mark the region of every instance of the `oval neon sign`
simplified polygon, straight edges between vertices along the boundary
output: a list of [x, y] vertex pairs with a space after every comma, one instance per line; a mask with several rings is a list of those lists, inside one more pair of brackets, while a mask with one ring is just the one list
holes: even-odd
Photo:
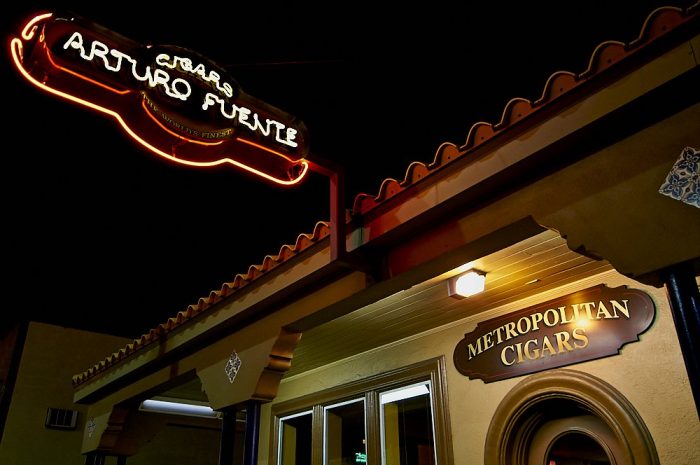
[[47, 92], [113, 117], [132, 138], [150, 151], [171, 161], [195, 167], [207, 167], [230, 164], [278, 184], [289, 185], [301, 182], [308, 170], [308, 136], [304, 123], [292, 116], [243, 92], [233, 78], [219, 65], [191, 50], [174, 46], [143, 45], [78, 16], [47, 13], [33, 17], [25, 26], [19, 36], [11, 39], [11, 55], [19, 73], [32, 84]]

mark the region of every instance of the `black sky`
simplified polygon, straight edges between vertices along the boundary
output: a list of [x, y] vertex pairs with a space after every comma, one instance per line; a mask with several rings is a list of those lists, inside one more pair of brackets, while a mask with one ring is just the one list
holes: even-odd
[[170, 164], [132, 144], [113, 121], [39, 92], [17, 76], [7, 56], [9, 39], [34, 12], [68, 9], [142, 43], [178, 45], [198, 52], [225, 67], [246, 92], [304, 120], [309, 131], [312, 152], [346, 167], [348, 209], [357, 193], [377, 194], [383, 178], [402, 179], [410, 161], [430, 163], [441, 142], [463, 143], [472, 124], [481, 121], [498, 123], [505, 104], [512, 98], [539, 99], [548, 76], [557, 71], [583, 72], [596, 45], [606, 40], [630, 41], [637, 37], [648, 14], [661, 5], [687, 7], [691, 2], [630, 1], [618, 2], [466, 2], [448, 7], [432, 1], [390, 8], [377, 2], [325, 2], [315, 5], [292, 2], [233, 2], [194, 2], [186, 9], [163, 2], [72, 2], [24, 2], [6, 7], [1, 15], [3, 31], [2, 99], [4, 106], [4, 165], [2, 170], [5, 280], [5, 324], [15, 318], [27, 318], [135, 338], [264, 259], [329, 217], [327, 180], [316, 173], [295, 188], [279, 188], [229, 168], [202, 171]]

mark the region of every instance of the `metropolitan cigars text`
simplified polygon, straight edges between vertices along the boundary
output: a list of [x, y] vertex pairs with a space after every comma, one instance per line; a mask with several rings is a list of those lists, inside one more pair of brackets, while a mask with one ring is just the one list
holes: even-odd
[[515, 321], [506, 323], [484, 334], [467, 346], [468, 360], [505, 343], [516, 337], [532, 334], [536, 336], [537, 332], [543, 327], [551, 327], [570, 325], [571, 329], [561, 331], [549, 336], [535, 337], [524, 342], [519, 342], [506, 345], [502, 348], [500, 358], [503, 364], [508, 366], [528, 361], [586, 348], [589, 344], [589, 337], [586, 333], [585, 327], [592, 321], [630, 318], [628, 300], [610, 300], [579, 303], [549, 309], [524, 316]]

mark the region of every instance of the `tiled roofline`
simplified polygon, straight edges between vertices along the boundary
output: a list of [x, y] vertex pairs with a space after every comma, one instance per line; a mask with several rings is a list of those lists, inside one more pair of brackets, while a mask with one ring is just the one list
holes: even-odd
[[[700, 9], [700, 1], [684, 10], [676, 7], [664, 7], [656, 9], [648, 15], [637, 38], [626, 44], [615, 41], [607, 41], [598, 45], [592, 53], [587, 70], [579, 74], [563, 71], [553, 73], [546, 82], [541, 97], [534, 102], [521, 98], [513, 98], [505, 105], [500, 122], [494, 124], [483, 122], [474, 123], [468, 133], [465, 143], [460, 146], [450, 143], [440, 144], [432, 163], [413, 162], [408, 166], [403, 182], [388, 178], [383, 181], [376, 196], [360, 193], [354, 200], [353, 211], [354, 215], [364, 215], [419, 182], [429, 177], [444, 167], [468, 155], [485, 142], [493, 139], [574, 89], [582, 86], [597, 76], [633, 55], [677, 27], [697, 16]], [[224, 283], [219, 290], [214, 290], [168, 320], [83, 372], [72, 377], [73, 386], [78, 387], [92, 378], [135, 353], [156, 342], [175, 329], [271, 271], [329, 236], [330, 230], [328, 222], [318, 222], [311, 234], [300, 234], [293, 245], [283, 245], [277, 255], [267, 255], [261, 265], [251, 265], [246, 274], [237, 274], [232, 281]]]
[[356, 196], [352, 211], [356, 215], [364, 215], [442, 168], [472, 153], [483, 144], [493, 139], [552, 104], [561, 97], [582, 86], [599, 76], [605, 71], [623, 61], [659, 38], [697, 15], [700, 8], [700, 1], [684, 10], [676, 7], [660, 7], [648, 15], [637, 38], [626, 44], [618, 41], [607, 41], [598, 45], [591, 55], [587, 69], [579, 74], [566, 71], [555, 72], [547, 79], [541, 97], [533, 102], [523, 98], [513, 98], [506, 104], [499, 122], [494, 124], [483, 122], [474, 123], [469, 130], [465, 143], [460, 146], [447, 142], [440, 145], [436, 152], [433, 162], [427, 165], [421, 162], [414, 162], [410, 164], [402, 181], [388, 178], [383, 181], [377, 195], [360, 194]]

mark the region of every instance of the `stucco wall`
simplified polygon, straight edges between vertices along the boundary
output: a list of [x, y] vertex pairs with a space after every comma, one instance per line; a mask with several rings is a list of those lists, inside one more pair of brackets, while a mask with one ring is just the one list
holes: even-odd
[[[79, 465], [86, 461], [81, 452], [82, 437], [86, 422], [87, 408], [73, 403], [73, 390], [70, 377], [95, 363], [96, 357], [111, 353], [121, 348], [130, 341], [122, 338], [41, 323], [31, 322], [22, 354], [17, 379], [0, 448], [0, 465]], [[172, 422], [163, 428], [133, 456], [128, 458], [127, 463], [135, 465], [147, 464], [152, 465], [215, 465], [218, 461], [220, 431], [216, 429], [194, 428]], [[79, 410], [76, 430], [58, 430], [44, 428], [47, 407]], [[117, 457], [107, 457], [104, 465], [116, 465]]]
[[127, 459], [127, 465], [216, 465], [218, 462], [220, 430], [196, 428], [169, 424], [159, 431], [153, 439], [142, 447], [135, 455]]
[[[72, 465], [84, 463], [84, 458], [80, 453], [86, 408], [73, 404], [72, 376], [95, 363], [96, 354], [108, 354], [124, 346], [128, 341], [123, 338], [33, 322], [29, 326], [3, 436], [0, 446], [0, 463], [4, 465], [68, 464]], [[45, 428], [44, 423], [48, 407], [79, 410], [76, 430], [58, 430]]]
[[[646, 286], [611, 271], [528, 299], [516, 301], [446, 327], [439, 328], [386, 347], [376, 349], [314, 371], [283, 380], [275, 402], [281, 402], [444, 354], [447, 364], [447, 387], [455, 464], [483, 464], [486, 435], [493, 413], [504, 397], [524, 376], [486, 384], [479, 380], [471, 380], [457, 372], [452, 361], [454, 348], [464, 334], [473, 330], [479, 321], [491, 318], [498, 314], [511, 312], [602, 283], [612, 287], [624, 285], [647, 292], [656, 303], [656, 315], [651, 327], [640, 337], [640, 341], [626, 345], [619, 355], [573, 365], [566, 368], [587, 372], [604, 380], [621, 392], [636, 408], [653, 437], [661, 464], [696, 465], [700, 462], [700, 450], [697, 446], [700, 435], [700, 427], [676, 335], [671, 313], [664, 290]], [[275, 462], [268, 457], [270, 436], [271, 403], [263, 407], [260, 442], [259, 463], [271, 465]]]

